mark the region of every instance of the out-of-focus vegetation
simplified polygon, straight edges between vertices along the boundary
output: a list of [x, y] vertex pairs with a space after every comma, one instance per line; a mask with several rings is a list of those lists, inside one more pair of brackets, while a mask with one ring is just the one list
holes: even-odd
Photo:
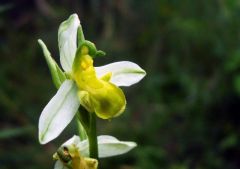
[[121, 117], [107, 121], [98, 120], [98, 134], [110, 134], [122, 140], [130, 140], [138, 142], [138, 147], [134, 150], [125, 155], [101, 160], [101, 168], [106, 169], [217, 169], [240, 169], [240, 110], [240, 4], [239, 0], [193, 0], [148, 0], [119, 0], [115, 1], [107, 0], [68, 0], [2, 0], [0, 6], [0, 130], [0, 169], [25, 168], [38, 169], [53, 168], [52, 154], [61, 143], [72, 136], [75, 131], [74, 123], [62, 134], [60, 138], [44, 146], [40, 145], [37, 138], [37, 128], [39, 115], [43, 108], [56, 91], [51, 81], [50, 75], [41, 50], [37, 43], [37, 38], [42, 38], [51, 52], [53, 57], [59, 62], [59, 57], [57, 43], [57, 30], [60, 23], [73, 13], [78, 13], [83, 26], [86, 38], [94, 42], [98, 48], [107, 52], [107, 56], [96, 60], [96, 65], [106, 64], [113, 61], [128, 60], [136, 62], [147, 71], [148, 75], [141, 83], [125, 90], [128, 101], [127, 110]]

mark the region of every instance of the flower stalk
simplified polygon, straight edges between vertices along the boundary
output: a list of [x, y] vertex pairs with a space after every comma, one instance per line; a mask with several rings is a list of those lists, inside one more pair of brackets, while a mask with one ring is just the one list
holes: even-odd
[[90, 128], [88, 134], [89, 146], [90, 158], [98, 159], [98, 145], [97, 140], [96, 125], [96, 114], [94, 113], [90, 113]]
[[89, 153], [91, 158], [99, 159], [98, 158], [98, 146], [97, 142], [96, 123], [96, 115], [95, 113], [91, 113], [86, 110], [86, 109], [81, 106], [80, 106], [79, 110], [76, 117], [77, 117], [77, 121], [78, 127], [79, 135], [81, 139], [82, 140], [86, 140], [84, 139], [88, 138], [89, 146]]
[[97, 142], [96, 121], [96, 114], [94, 113], [90, 113], [85, 109], [81, 106], [79, 109], [79, 112], [77, 113], [76, 120], [77, 120], [79, 136], [81, 140], [86, 140], [84, 139], [88, 138], [89, 146], [89, 153], [91, 158], [99, 159], [98, 158], [98, 146]]

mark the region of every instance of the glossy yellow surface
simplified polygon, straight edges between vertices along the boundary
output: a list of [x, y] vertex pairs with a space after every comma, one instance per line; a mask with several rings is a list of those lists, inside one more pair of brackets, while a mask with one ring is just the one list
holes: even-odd
[[89, 51], [87, 46], [83, 46], [80, 52], [77, 53], [74, 63], [73, 68], [73, 77], [79, 89], [78, 95], [81, 103], [87, 110], [91, 112], [96, 112], [97, 116], [103, 119], [108, 119], [119, 115], [125, 110], [126, 102], [125, 96], [121, 89], [115, 85], [109, 82], [111, 76], [111, 72], [103, 76], [101, 79], [97, 78], [94, 66], [93, 65], [93, 58], [89, 55]]

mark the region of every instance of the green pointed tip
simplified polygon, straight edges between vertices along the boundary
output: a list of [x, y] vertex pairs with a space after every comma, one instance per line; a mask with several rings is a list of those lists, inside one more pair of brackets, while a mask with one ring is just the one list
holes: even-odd
[[101, 57], [106, 55], [107, 54], [103, 51], [99, 50], [96, 52], [96, 57]]
[[83, 42], [84, 44], [85, 38], [83, 32], [82, 27], [83, 26], [79, 25], [77, 33], [77, 34], [78, 48]]

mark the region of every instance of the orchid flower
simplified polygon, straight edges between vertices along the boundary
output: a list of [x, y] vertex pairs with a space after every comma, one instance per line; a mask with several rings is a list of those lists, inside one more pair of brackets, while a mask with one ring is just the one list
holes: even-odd
[[[97, 159], [89, 158], [89, 144], [88, 140], [83, 140], [81, 141], [79, 137], [75, 135], [74, 136], [63, 144], [62, 145], [53, 156], [53, 158], [58, 161], [56, 161], [54, 169], [66, 169], [70, 168], [75, 169], [97, 169], [98, 163]], [[105, 135], [97, 136], [98, 144], [99, 158], [103, 158], [110, 157], [123, 154], [126, 153], [135, 147], [136, 147], [136, 143], [132, 142], [120, 141], [114, 137]]]
[[123, 92], [118, 86], [130, 86], [140, 81], [147, 73], [135, 63], [127, 61], [122, 61], [109, 64], [104, 66], [96, 67], [93, 66], [93, 58], [98, 55], [103, 53], [97, 50], [94, 44], [84, 39], [83, 37], [79, 39], [81, 35], [81, 30], [79, 34], [81, 27], [77, 14], [73, 14], [65, 21], [60, 26], [58, 32], [58, 40], [60, 55], [60, 62], [64, 71], [59, 67], [52, 57], [46, 46], [42, 40], [37, 40], [42, 48], [43, 52], [51, 73], [53, 81], [58, 90], [57, 92], [45, 107], [40, 115], [39, 124], [39, 140], [42, 145], [56, 138], [72, 120], [78, 110], [80, 105], [82, 106], [91, 113], [95, 113], [99, 118], [108, 119], [118, 116], [125, 110], [126, 102], [125, 96]]

